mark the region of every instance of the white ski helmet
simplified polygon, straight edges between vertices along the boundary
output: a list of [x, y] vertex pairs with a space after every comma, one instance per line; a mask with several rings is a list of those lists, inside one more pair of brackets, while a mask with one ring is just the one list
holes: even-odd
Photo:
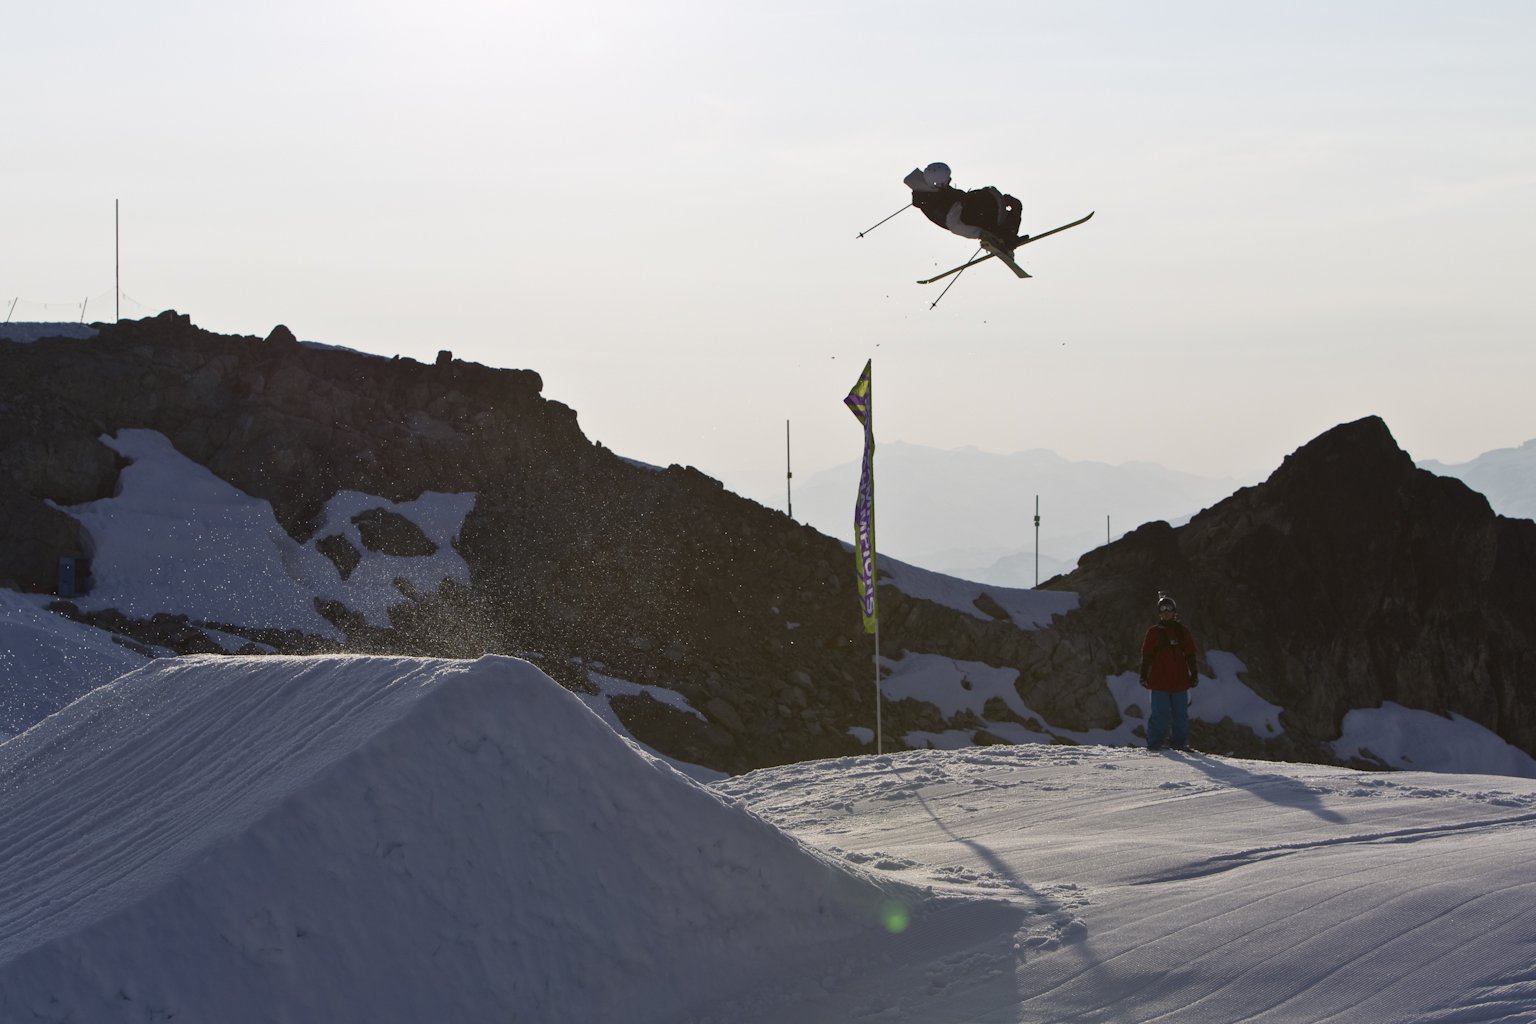
[[924, 167], [923, 176], [928, 184], [936, 188], [946, 186], [951, 182], [951, 172], [949, 166], [941, 162], [934, 162]]

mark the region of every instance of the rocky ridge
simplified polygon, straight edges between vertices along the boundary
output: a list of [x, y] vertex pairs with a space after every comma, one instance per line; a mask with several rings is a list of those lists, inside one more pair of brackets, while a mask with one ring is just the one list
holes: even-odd
[[[96, 338], [0, 345], [7, 372], [0, 399], [0, 580], [25, 590], [51, 587], [58, 556], [86, 550], [76, 520], [56, 508], [111, 495], [121, 460], [97, 438], [123, 428], [152, 428], [222, 479], [270, 503], [283, 527], [300, 542], [315, 536], [325, 502], [345, 489], [405, 502], [428, 490], [479, 495], [455, 545], [471, 569], [471, 585], [411, 596], [384, 630], [333, 604], [320, 610], [345, 633], [344, 642], [215, 624], [279, 651], [341, 650], [467, 657], [489, 652], [527, 656], [569, 687], [590, 690], [589, 670], [679, 691], [707, 722], [640, 695], [611, 702], [637, 737], [680, 759], [729, 771], [868, 750], [848, 729], [870, 725], [870, 650], [853, 600], [850, 557], [839, 542], [733, 493], [691, 467], [639, 467], [583, 436], [574, 410], [544, 398], [535, 371], [492, 369], [441, 355], [434, 365], [298, 344], [284, 327], [263, 338], [214, 335], [172, 312], [147, 320], [100, 326]], [[1536, 650], [1529, 581], [1536, 566], [1536, 523], [1501, 519], [1464, 485], [1414, 469], [1379, 419], [1341, 426], [1296, 452], [1269, 480], [1210, 507], [1182, 529], [1153, 523], [1083, 558], [1079, 570], [1045, 585], [1080, 594], [1080, 608], [1039, 630], [1019, 629], [991, 598], [978, 601], [982, 618], [882, 586], [882, 654], [921, 652], [1019, 670], [1019, 695], [1056, 729], [1114, 728], [1121, 720], [1104, 679], [1135, 668], [1136, 646], [1157, 590], [1173, 590], [1205, 646], [1238, 653], [1250, 688], [1286, 709], [1284, 737], [1264, 740], [1230, 724], [1197, 732], [1197, 741], [1247, 755], [1326, 761], [1344, 711], [1388, 701], [1471, 717], [1528, 751], [1536, 751], [1529, 680]], [[198, 625], [170, 615], [137, 622], [102, 613], [95, 622], [144, 643], [186, 652], [213, 647]], [[976, 716], [946, 719], [934, 704], [911, 698], [886, 709], [887, 747], [912, 730], [968, 729], [979, 743], [997, 738]], [[368, 549], [412, 554], [432, 544], [407, 522], [380, 511], [356, 523]], [[343, 538], [319, 537], [319, 548], [344, 575], [360, 554]]]

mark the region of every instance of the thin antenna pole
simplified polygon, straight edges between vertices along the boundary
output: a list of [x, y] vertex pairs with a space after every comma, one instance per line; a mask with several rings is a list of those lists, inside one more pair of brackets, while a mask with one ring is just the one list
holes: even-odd
[[1039, 497], [1037, 493], [1035, 500], [1035, 513], [1034, 517], [1035, 537], [1035, 585], [1038, 589], [1039, 583], [1039, 534], [1041, 521], [1040, 516]]
[[120, 304], [121, 296], [120, 273], [120, 200], [114, 199], [114, 239], [115, 261], [115, 299], [116, 303], [114, 321], [120, 321]]
[[19, 301], [19, 297], [15, 297], [7, 312], [6, 323], [9, 323], [14, 312], [15, 307]]
[[1111, 539], [1110, 516], [1106, 514], [1106, 544], [1110, 544]]
[[790, 420], [786, 419], [786, 488], [787, 514], [789, 518], [793, 519], [792, 502], [792, 479], [790, 437]]
[[89, 299], [88, 295], [85, 300], [83, 300], [81, 309], [80, 320], [81, 325], [85, 322], [85, 314]]

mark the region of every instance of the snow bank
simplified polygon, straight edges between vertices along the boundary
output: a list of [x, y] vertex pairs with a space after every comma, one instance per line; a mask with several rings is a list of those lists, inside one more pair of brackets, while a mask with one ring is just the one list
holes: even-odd
[[[434, 593], [444, 580], [450, 579], [468, 588], [471, 582], [469, 566], [452, 546], [476, 500], [474, 493], [448, 494], [428, 491], [412, 501], [398, 503], [356, 491], [345, 491], [335, 494], [326, 505], [322, 526], [307, 545], [312, 551], [322, 538], [339, 535], [346, 539], [362, 557], [358, 565], [344, 581], [328, 560], [311, 583], [322, 596], [341, 600], [350, 610], [362, 615], [371, 626], [390, 628], [389, 609], [404, 602], [396, 580], [404, 580], [418, 592]], [[400, 556], [368, 551], [354, 517], [372, 509], [385, 509], [414, 523], [438, 549], [432, 555]]]
[[1192, 718], [1213, 724], [1229, 719], [1238, 725], [1245, 726], [1261, 739], [1275, 738], [1284, 731], [1279, 717], [1284, 709], [1265, 700], [1240, 680], [1240, 675], [1248, 670], [1246, 664], [1233, 653], [1211, 649], [1205, 657], [1213, 671], [1214, 676], [1202, 676], [1201, 685], [1190, 693], [1190, 714]]
[[[62, 509], [79, 520], [89, 540], [93, 586], [76, 604], [87, 610], [116, 609], [133, 618], [145, 618], [161, 612], [188, 616], [193, 622], [294, 630], [340, 640], [343, 633], [315, 609], [317, 600], [339, 600], [375, 627], [389, 628], [389, 609], [409, 601], [396, 581], [403, 581], [417, 593], [432, 594], [447, 579], [469, 586], [469, 568], [452, 545], [475, 502], [475, 495], [427, 492], [412, 501], [398, 502], [353, 491], [339, 492], [326, 504], [322, 526], [306, 544], [299, 544], [284, 530], [267, 501], [250, 496], [179, 453], [162, 433], [134, 428], [100, 440], [132, 462], [120, 474], [118, 493], [110, 498]], [[438, 549], [431, 555], [394, 556], [368, 550], [352, 517], [371, 509], [383, 509], [411, 520]], [[324, 538], [344, 536], [359, 555], [359, 562], [346, 579], [317, 547]]]
[[882, 585], [893, 586], [904, 594], [936, 603], [984, 620], [994, 618], [975, 603], [986, 595], [1006, 613], [1015, 625], [1024, 629], [1034, 629], [1049, 625], [1053, 618], [1076, 609], [1079, 604], [1078, 594], [1069, 592], [1015, 589], [974, 582], [920, 568], [882, 555], [877, 562], [879, 573], [889, 578], [882, 581]]
[[0, 588], [0, 742], [18, 733], [94, 688], [146, 664], [146, 658], [113, 641], [110, 633], [48, 613], [43, 606], [54, 598], [21, 595]]
[[1459, 715], [1444, 716], [1387, 702], [1381, 708], [1352, 710], [1345, 715], [1340, 739], [1332, 744], [1335, 755], [1342, 760], [1357, 758], [1377, 760], [1391, 768], [1452, 773], [1484, 774], [1536, 778], [1536, 760], [1483, 726]]
[[93, 586], [76, 604], [88, 611], [113, 608], [133, 618], [147, 618], [157, 613], [184, 614], [198, 620], [260, 628], [291, 629], [341, 639], [341, 632], [314, 609], [314, 587], [305, 581], [337, 572], [325, 557], [293, 540], [278, 522], [269, 503], [250, 496], [178, 453], [165, 436], [150, 430], [124, 430], [100, 440], [132, 462], [120, 474], [118, 493], [113, 497], [63, 509], [78, 520], [89, 540]]
[[[958, 660], [939, 655], [906, 652], [900, 660], [881, 659], [882, 665], [891, 672], [881, 680], [881, 691], [886, 700], [897, 701], [910, 698], [934, 704], [946, 719], [966, 711], [971, 712], [992, 733], [1013, 743], [1052, 742], [1052, 735], [1046, 731], [1031, 729], [1017, 722], [988, 720], [985, 716], [985, 706], [990, 699], [997, 698], [1018, 717], [1040, 723], [1045, 721], [1023, 702], [1017, 691], [1018, 669], [993, 667], [982, 662]], [[913, 748], [960, 749], [974, 745], [974, 728], [941, 732], [909, 731], [902, 739]]]
[[824, 969], [851, 938], [867, 950], [889, 900], [912, 892], [837, 864], [624, 742], [570, 694], [525, 662], [499, 657], [463, 662], [386, 658], [208, 657], [160, 660], [96, 690], [0, 750], [0, 1020], [201, 1020], [237, 1024], [291, 1020], [465, 1020], [672, 1021], [692, 1004]]
[[54, 322], [17, 322], [0, 325], [0, 340], [22, 343], [28, 343], [47, 338], [61, 338], [84, 339], [94, 337], [98, 332], [95, 327], [78, 323]]
[[[1105, 683], [1122, 717], [1117, 727], [1080, 732], [1056, 726], [1023, 702], [1017, 690], [1018, 669], [934, 655], [905, 652], [900, 660], [881, 658], [882, 666], [890, 672], [881, 680], [881, 692], [887, 700], [915, 699], [933, 704], [947, 720], [968, 711], [987, 731], [1011, 743], [1052, 743], [1058, 736], [1079, 743], [1136, 746], [1144, 741], [1135, 731], [1143, 724], [1149, 707], [1148, 696], [1135, 671], [1107, 677]], [[1271, 738], [1283, 731], [1278, 718], [1282, 709], [1262, 699], [1240, 679], [1245, 663], [1229, 652], [1211, 650], [1206, 655], [1214, 675], [1202, 677], [1201, 685], [1190, 692], [1190, 718], [1216, 725], [1227, 719], [1247, 727], [1261, 738]], [[958, 750], [974, 745], [974, 727], [937, 732], [911, 731], [903, 738], [910, 747]], [[989, 719], [985, 705], [993, 697], [1001, 701], [1020, 721]], [[855, 733], [862, 742], [873, 744], [873, 731]]]

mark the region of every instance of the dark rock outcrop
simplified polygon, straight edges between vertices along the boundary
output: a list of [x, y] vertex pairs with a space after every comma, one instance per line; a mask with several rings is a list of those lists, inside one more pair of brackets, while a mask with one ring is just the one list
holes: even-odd
[[[50, 559], [80, 543], [75, 521], [49, 507], [111, 495], [121, 460], [96, 439], [124, 428], [157, 429], [183, 454], [247, 493], [270, 502], [282, 527], [301, 542], [314, 536], [327, 500], [349, 489], [400, 502], [430, 491], [478, 495], [454, 546], [471, 568], [472, 584], [409, 597], [384, 630], [336, 601], [317, 609], [346, 633], [345, 650], [459, 657], [494, 652], [531, 656], [567, 686], [586, 690], [588, 669], [682, 692], [709, 722], [633, 697], [615, 702], [633, 713], [636, 732], [671, 754], [727, 770], [864, 750], [848, 728], [869, 725], [869, 650], [851, 594], [850, 557], [838, 542], [733, 493], [692, 468], [651, 469], [626, 461], [582, 436], [572, 409], [542, 397], [538, 374], [441, 359], [434, 365], [289, 343], [284, 331], [265, 339], [212, 335], [172, 311], [151, 319], [99, 325], [96, 338], [0, 347], [8, 371], [0, 401], [0, 486], [20, 512], [0, 524], [0, 578], [50, 579]], [[366, 548], [418, 554], [433, 545], [418, 529], [381, 510], [357, 522]], [[219, 628], [282, 651], [335, 649], [333, 641], [223, 624]], [[363, 554], [335, 533], [316, 545], [345, 574]], [[181, 634], [116, 618], [113, 631], [161, 646]], [[963, 614], [929, 605], [925, 620], [938, 634]], [[888, 738], [908, 726], [898, 711], [887, 717]]]
[[331, 534], [319, 539], [316, 543], [316, 549], [335, 565], [342, 580], [347, 580], [360, 564], [363, 556], [347, 537], [340, 534]]
[[[585, 438], [572, 409], [544, 398], [536, 372], [493, 369], [443, 356], [433, 365], [300, 344], [282, 327], [266, 338], [211, 335], [171, 311], [148, 320], [99, 325], [96, 338], [0, 345], [0, 580], [31, 589], [50, 586], [55, 564], [86, 546], [76, 521], [55, 508], [111, 495], [122, 461], [97, 438], [124, 428], [151, 428], [222, 479], [271, 504], [281, 525], [300, 542], [316, 536], [327, 500], [347, 489], [402, 503], [429, 491], [477, 495], [454, 546], [470, 568], [470, 582], [419, 595], [405, 581], [388, 629], [334, 600], [317, 609], [344, 632], [346, 642], [220, 623], [258, 649], [305, 652], [329, 649], [465, 657], [491, 652], [528, 656], [571, 689], [591, 691], [589, 671], [680, 692], [703, 719], [641, 694], [611, 700], [634, 735], [673, 756], [728, 771], [867, 750], [848, 730], [872, 725], [870, 647], [853, 600], [852, 558], [840, 543], [738, 495], [690, 467], [639, 467]], [[998, 599], [981, 597], [970, 614], [882, 587], [882, 655], [923, 652], [1017, 670], [1020, 698], [1053, 728], [1083, 731], [1122, 724], [1104, 679], [1133, 669], [1156, 591], [1170, 589], [1205, 647], [1234, 652], [1247, 665], [1245, 683], [1285, 711], [1283, 737], [1257, 737], [1233, 723], [1205, 730], [1205, 743], [1242, 754], [1327, 761], [1344, 711], [1388, 701], [1471, 717], [1527, 751], [1536, 751], [1536, 704], [1528, 683], [1536, 668], [1535, 523], [1500, 519], [1465, 486], [1415, 469], [1378, 419], [1334, 429], [1292, 455], [1266, 483], [1239, 492], [1177, 529], [1155, 522], [1083, 558], [1079, 570], [1045, 586], [1080, 593], [1079, 609], [1034, 632], [1013, 625]], [[886, 707], [886, 748], [912, 730], [967, 729], [976, 742], [995, 742], [1002, 722], [1040, 730], [999, 701], [946, 719], [934, 704], [911, 698]], [[364, 549], [399, 554], [428, 554], [437, 546], [410, 521], [381, 507], [355, 519]], [[194, 623], [72, 614], [148, 644], [189, 652], [207, 647]], [[347, 576], [366, 555], [334, 531], [315, 546]]]
[[438, 549], [437, 544], [428, 538], [419, 526], [400, 514], [381, 508], [364, 510], [351, 518], [357, 527], [364, 547], [369, 551], [403, 557], [433, 555]]
[[1156, 522], [1084, 557], [1077, 572], [1046, 584], [1080, 593], [1082, 610], [1059, 622], [1054, 632], [1076, 638], [1088, 661], [1115, 672], [1135, 668], [1135, 635], [1151, 621], [1153, 600], [1160, 589], [1177, 595], [1183, 619], [1195, 628], [1203, 646], [1236, 652], [1247, 666], [1246, 683], [1266, 699], [1285, 708], [1286, 733], [1312, 755], [1318, 742], [1337, 737], [1345, 711], [1392, 702], [1413, 708], [1467, 716], [1531, 753], [1536, 743], [1536, 523], [1495, 516], [1485, 499], [1458, 481], [1416, 469], [1380, 419], [1371, 417], [1334, 428], [1292, 454], [1270, 478], [1204, 511], [1180, 530]]

